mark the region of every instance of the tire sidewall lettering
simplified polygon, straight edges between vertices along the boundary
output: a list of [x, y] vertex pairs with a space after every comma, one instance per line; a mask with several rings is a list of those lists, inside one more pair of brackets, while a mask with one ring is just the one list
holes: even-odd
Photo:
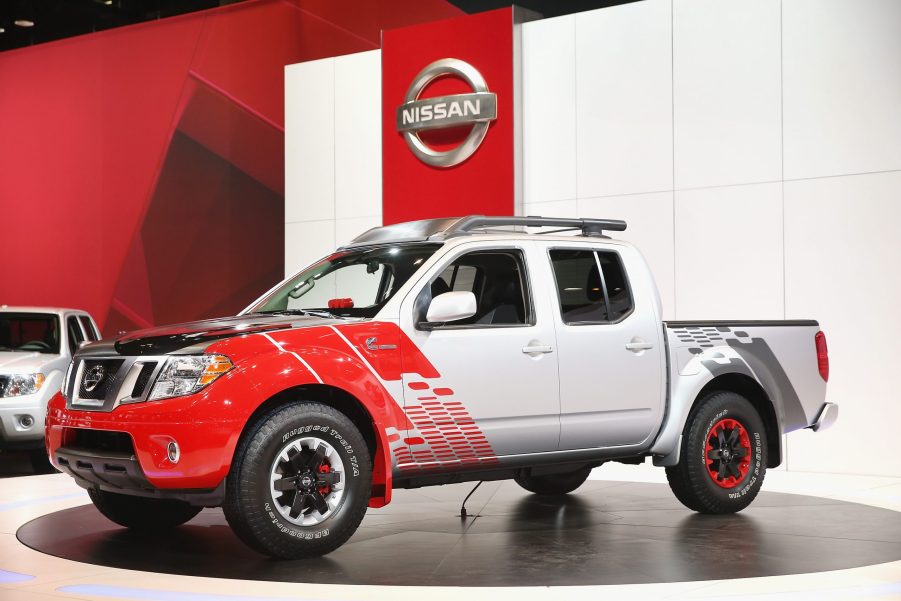
[[[345, 496], [340, 505], [328, 518], [318, 525], [306, 527], [296, 525], [286, 521], [275, 507], [268, 488], [268, 471], [264, 473], [264, 478], [260, 483], [263, 500], [262, 508], [272, 526], [282, 534], [301, 540], [315, 540], [330, 536], [330, 528], [324, 526], [334, 519], [339, 518], [349, 496], [355, 494], [354, 487], [355, 481], [360, 475], [359, 461], [351, 444], [334, 426], [314, 423], [290, 428], [277, 439], [278, 443], [272, 447], [282, 447], [294, 439], [309, 437], [319, 438], [330, 444], [341, 452], [345, 468]], [[270, 451], [271, 458], [268, 462], [274, 461], [276, 449]]]

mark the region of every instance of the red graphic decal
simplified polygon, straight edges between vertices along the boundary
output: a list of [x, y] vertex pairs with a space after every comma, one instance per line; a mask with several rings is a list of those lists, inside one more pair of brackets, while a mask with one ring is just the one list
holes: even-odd
[[[421, 404], [406, 407], [406, 413], [420, 437], [407, 437], [404, 441], [407, 445], [428, 445], [423, 449], [412, 450], [407, 446], [394, 449], [395, 460], [402, 471], [426, 471], [446, 469], [453, 466], [484, 465], [494, 465], [499, 463], [490, 444], [460, 401], [440, 400], [436, 397], [420, 397]], [[451, 388], [436, 388], [431, 391], [437, 395], [446, 397], [454, 394]], [[420, 385], [421, 381], [409, 384], [411, 388], [422, 389]]]
[[410, 389], [417, 390], [421, 390], [428, 389], [429, 387], [428, 383], [422, 382], [410, 382], [408, 385]]

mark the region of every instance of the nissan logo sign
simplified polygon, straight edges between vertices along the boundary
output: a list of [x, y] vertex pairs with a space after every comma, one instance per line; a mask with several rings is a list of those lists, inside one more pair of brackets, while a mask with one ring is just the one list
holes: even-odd
[[[430, 166], [446, 168], [460, 164], [473, 154], [484, 139], [491, 121], [497, 118], [497, 95], [489, 91], [484, 78], [473, 66], [461, 60], [446, 58], [434, 62], [425, 67], [414, 79], [407, 92], [403, 103], [396, 111], [396, 128], [403, 136], [408, 146], [415, 156]], [[461, 144], [452, 149], [444, 151], [436, 150], [426, 145], [417, 132], [469, 125], [473, 127]], [[465, 81], [473, 92], [469, 93], [419, 99], [420, 94], [433, 80], [445, 76], [453, 76]]]

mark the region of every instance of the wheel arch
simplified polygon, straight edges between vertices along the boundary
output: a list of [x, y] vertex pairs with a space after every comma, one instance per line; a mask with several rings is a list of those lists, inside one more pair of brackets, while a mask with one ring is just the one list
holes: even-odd
[[[274, 394], [259, 404], [247, 419], [238, 439], [235, 454], [240, 447], [240, 441], [253, 434], [262, 417], [282, 406], [299, 401], [312, 401], [332, 407], [344, 414], [358, 429], [366, 442], [373, 468], [372, 485], [370, 496], [370, 507], [382, 507], [390, 501], [391, 491], [391, 472], [390, 455], [387, 441], [384, 436], [384, 428], [380, 428], [374, 416], [358, 398], [342, 388], [328, 384], [303, 384], [287, 388]], [[237, 458], [233, 454], [232, 463]]]
[[689, 428], [694, 414], [703, 400], [713, 392], [732, 392], [740, 395], [748, 400], [759, 414], [764, 423], [767, 440], [767, 468], [776, 468], [782, 463], [782, 441], [780, 421], [774, 404], [759, 382], [745, 374], [732, 372], [718, 375], [705, 384], [695, 397], [684, 428]]

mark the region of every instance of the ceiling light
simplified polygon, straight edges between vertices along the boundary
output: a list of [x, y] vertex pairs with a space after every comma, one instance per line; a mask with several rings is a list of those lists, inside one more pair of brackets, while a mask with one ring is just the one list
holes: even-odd
[[5, 31], [5, 29], [1, 27], [0, 28], [0, 34], [4, 33]]
[[25, 28], [33, 27], [36, 24], [32, 21], [27, 19], [18, 19], [14, 21], [14, 25]]

